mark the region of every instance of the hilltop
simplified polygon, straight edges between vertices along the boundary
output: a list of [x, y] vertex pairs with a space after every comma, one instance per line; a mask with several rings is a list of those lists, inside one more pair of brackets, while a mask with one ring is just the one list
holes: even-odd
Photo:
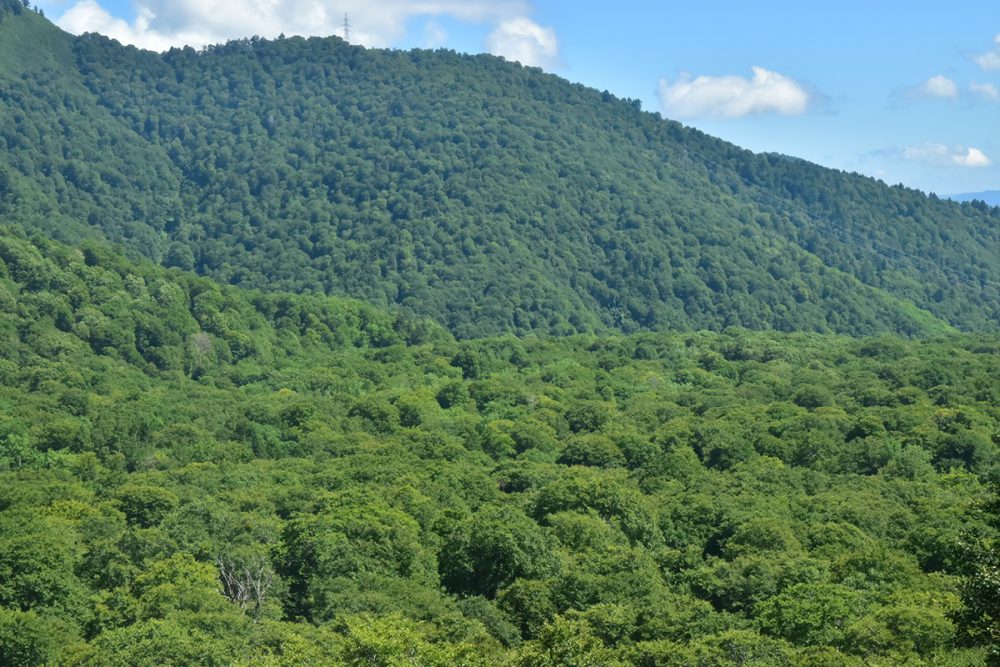
[[757, 155], [640, 109], [638, 104], [491, 56], [435, 51], [371, 50], [330, 38], [237, 41], [198, 52], [188, 48], [155, 55], [94, 35], [70, 36], [33, 13], [8, 14], [0, 22], [0, 42], [5, 50], [0, 76], [0, 216], [71, 242], [98, 236], [123, 245], [131, 254], [249, 288], [344, 295], [434, 319], [462, 338], [509, 332], [520, 334], [743, 327], [859, 334], [886, 332], [920, 335], [957, 329], [994, 330], [1000, 320], [999, 210], [959, 204], [782, 156]]

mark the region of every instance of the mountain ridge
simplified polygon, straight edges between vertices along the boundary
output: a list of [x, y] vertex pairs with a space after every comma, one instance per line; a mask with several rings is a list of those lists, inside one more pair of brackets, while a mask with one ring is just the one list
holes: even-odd
[[959, 193], [948, 195], [948, 198], [960, 202], [970, 202], [979, 201], [991, 206], [1000, 206], [1000, 190], [988, 190], [979, 192]]
[[[367, 51], [333, 40], [246, 40], [198, 52], [143, 53], [92, 35], [73, 39], [13, 0], [1, 1], [0, 58], [0, 665], [425, 665], [429, 667], [689, 665], [983, 665], [998, 657], [996, 561], [1000, 550], [1000, 332], [957, 333], [951, 325], [991, 329], [997, 211], [979, 204], [957, 205], [777, 155], [757, 155], [639, 111], [636, 104], [489, 58], [450, 53]], [[858, 338], [824, 331], [910, 333]], [[380, 305], [316, 292], [349, 292]], [[738, 323], [796, 331], [750, 331]], [[723, 331], [631, 331], [712, 327]]]
[[[8, 141], [5, 218], [71, 241], [98, 234], [163, 264], [196, 270], [220, 281], [260, 288], [341, 294], [435, 318], [461, 338], [501, 333], [550, 333], [650, 329], [747, 328], [920, 335], [949, 328], [992, 329], [1000, 317], [999, 242], [995, 215], [781, 156], [757, 155], [638, 109], [638, 104], [489, 56], [464, 56], [451, 52], [367, 50], [333, 38], [234, 41], [197, 52], [186, 47], [155, 55], [94, 35], [63, 36], [72, 49], [73, 67], [57, 59], [30, 83], [9, 74], [0, 134]], [[44, 133], [53, 124], [66, 128], [59, 138]]]

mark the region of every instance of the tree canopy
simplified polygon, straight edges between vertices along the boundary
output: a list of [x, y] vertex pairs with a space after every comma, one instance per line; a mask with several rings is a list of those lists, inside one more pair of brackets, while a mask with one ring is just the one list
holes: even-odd
[[369, 50], [332, 38], [236, 41], [197, 52], [188, 47], [154, 55], [93, 34], [72, 38], [33, 14], [0, 22], [0, 216], [70, 241], [100, 235], [156, 262], [253, 288], [343, 295], [433, 318], [461, 338], [503, 334], [750, 328], [868, 335], [889, 332], [909, 335], [962, 330], [995, 330], [1000, 317], [998, 210], [938, 200], [918, 192], [776, 155], [756, 155], [603, 93], [491, 56], [469, 56], [447, 51]]
[[8, 229], [0, 233], [0, 654], [5, 664], [346, 664], [509, 665], [622, 664], [978, 664], [990, 633], [989, 581], [969, 576], [993, 567], [994, 556], [962, 545], [997, 543], [997, 522], [982, 510], [994, 495], [985, 480], [997, 471], [999, 341], [996, 336], [955, 334], [920, 341], [747, 331], [457, 340], [432, 324], [329, 297], [250, 292], [126, 258], [95, 243], [78, 249]]
[[997, 665], [1000, 424], [998, 208], [950, 202], [777, 155], [754, 155], [611, 96], [497, 58], [448, 52], [368, 50], [331, 39], [247, 39], [206, 49], [149, 54], [93, 34], [70, 38], [17, 0], [0, 0], [0, 659], [3, 665], [263, 665], [506, 666]]

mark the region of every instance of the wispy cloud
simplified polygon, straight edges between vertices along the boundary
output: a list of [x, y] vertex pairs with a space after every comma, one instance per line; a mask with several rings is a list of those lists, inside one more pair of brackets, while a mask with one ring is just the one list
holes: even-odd
[[953, 166], [975, 168], [990, 167], [993, 161], [979, 148], [956, 145], [951, 146], [935, 143], [925, 143], [919, 146], [902, 148], [899, 153], [903, 158], [937, 166]]
[[891, 106], [900, 106], [920, 100], [958, 100], [961, 96], [961, 89], [954, 79], [941, 74], [931, 77], [917, 84], [899, 88], [893, 91], [890, 96]]
[[55, 22], [70, 33], [100, 32], [125, 43], [156, 50], [183, 45], [199, 47], [232, 39], [256, 35], [273, 38], [281, 33], [304, 36], [341, 34], [345, 14], [349, 16], [351, 27], [351, 41], [368, 46], [389, 46], [405, 36], [408, 21], [416, 17], [448, 17], [462, 21], [481, 23], [500, 23], [526, 14], [531, 9], [527, 0], [382, 0], [378, 3], [367, 0], [214, 0], [135, 0], [136, 20], [130, 23], [115, 17], [95, 0], [78, 0]]
[[662, 78], [659, 83], [659, 96], [662, 109], [667, 115], [684, 118], [703, 117], [732, 118], [763, 114], [800, 115], [811, 109], [820, 97], [804, 84], [782, 74], [757, 66], [752, 66], [753, 78], [746, 78], [734, 75], [716, 77], [703, 75], [696, 77], [683, 73], [674, 83]]
[[555, 31], [549, 27], [543, 27], [523, 16], [502, 21], [486, 40], [486, 47], [490, 53], [502, 56], [509, 60], [516, 61], [524, 65], [551, 68], [559, 66], [559, 46]]
[[935, 75], [918, 84], [903, 88], [896, 89], [890, 96], [890, 107], [902, 106], [924, 100], [932, 100], [955, 102], [961, 102], [972, 104], [978, 101], [992, 101], [1000, 99], [1000, 89], [993, 83], [970, 82], [967, 86], [961, 85], [953, 79], [944, 75]]
[[423, 44], [424, 48], [438, 48], [443, 46], [447, 43], [448, 37], [447, 31], [437, 22], [431, 20], [426, 22], [424, 29], [424, 35]]
[[1000, 70], [1000, 33], [994, 37], [994, 46], [991, 50], [984, 53], [974, 54], [970, 57], [977, 64], [985, 71], [993, 71]]
[[929, 78], [915, 89], [918, 94], [925, 97], [953, 99], [959, 97], [959, 88], [955, 81], [943, 75], [938, 75]]
[[972, 82], [969, 87], [971, 92], [977, 96], [989, 100], [995, 100], [1000, 99], [1000, 91], [993, 83], [982, 83]]

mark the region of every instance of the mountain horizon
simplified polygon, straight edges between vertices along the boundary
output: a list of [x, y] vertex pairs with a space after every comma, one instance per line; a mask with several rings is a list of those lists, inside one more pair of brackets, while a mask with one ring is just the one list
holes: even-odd
[[[363, 49], [333, 38], [246, 39], [196, 52], [187, 48], [156, 55], [96, 35], [70, 36], [27, 11], [0, 22], [9, 89], [0, 126], [9, 148], [0, 159], [4, 177], [0, 214], [68, 240], [99, 235], [155, 261], [248, 287], [343, 294], [433, 318], [462, 338], [494, 334], [746, 327], [760, 329], [922, 334], [951, 329], [994, 329], [1000, 319], [997, 214], [779, 155], [755, 154], [640, 109], [638, 104], [497, 58], [448, 52]], [[33, 137], [56, 125], [67, 128], [60, 136], [46, 135], [44, 156]], [[31, 70], [31, 83], [13, 73]]]
[[977, 192], [959, 193], [947, 195], [948, 198], [959, 202], [967, 202], [980, 201], [990, 206], [1000, 206], [1000, 190], [988, 190]]
[[[176, 666], [671, 667], [1000, 665], [1000, 207], [952, 201], [775, 153], [755, 153], [640, 108], [642, 104], [494, 57], [435, 50], [365, 49], [335, 38], [242, 39], [201, 50], [140, 51], [96, 34], [68, 35], [19, 0], [0, 0], [0, 666]], [[930, 146], [932, 159], [954, 153], [981, 164], [990, 158], [977, 147]], [[754, 73], [785, 90], [791, 80], [759, 67]]]

